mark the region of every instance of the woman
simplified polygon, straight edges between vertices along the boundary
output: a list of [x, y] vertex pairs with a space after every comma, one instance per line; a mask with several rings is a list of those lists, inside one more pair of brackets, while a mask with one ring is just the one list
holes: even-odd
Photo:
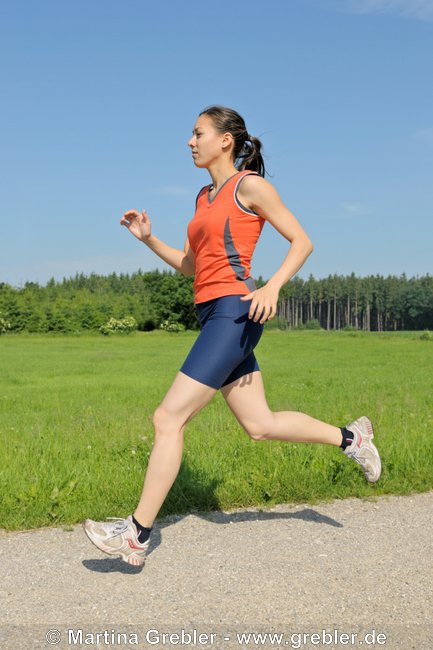
[[[195, 304], [201, 328], [199, 335], [169, 390], [153, 416], [155, 438], [146, 473], [141, 497], [134, 514], [114, 522], [84, 521], [84, 528], [91, 541], [101, 550], [111, 555], [119, 555], [131, 565], [144, 565], [153, 523], [178, 473], [181, 461], [185, 426], [220, 390], [237, 419], [252, 439], [329, 444], [341, 447], [345, 454], [360, 464], [369, 482], [377, 482], [381, 472], [380, 456], [373, 442], [373, 428], [369, 419], [364, 416], [342, 428], [325, 423], [299, 412], [271, 412], [266, 401], [261, 373], [253, 351], [261, 336], [265, 322], [275, 317], [280, 289], [301, 267], [313, 249], [312, 243], [299, 223], [282, 202], [275, 188], [266, 180], [260, 140], [248, 134], [243, 118], [234, 110], [220, 106], [211, 106], [200, 113], [188, 143], [196, 167], [208, 169], [213, 183], [201, 189], [196, 200], [196, 212], [189, 224], [184, 250], [175, 250], [151, 234], [151, 222], [146, 212], [128, 211], [119, 222], [166, 262], [186, 276], [195, 276], [194, 284]], [[289, 252], [281, 266], [263, 287], [257, 289], [249, 273], [252, 254], [265, 221], [271, 223], [291, 244]]]

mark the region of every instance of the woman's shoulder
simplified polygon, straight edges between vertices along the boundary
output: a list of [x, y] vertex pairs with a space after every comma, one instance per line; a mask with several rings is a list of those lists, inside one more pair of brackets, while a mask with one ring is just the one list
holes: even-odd
[[273, 186], [266, 179], [257, 172], [252, 170], [243, 170], [240, 180], [242, 180], [241, 186], [245, 187], [258, 187]]
[[257, 206], [257, 202], [260, 196], [269, 192], [275, 191], [273, 185], [259, 174], [251, 172], [242, 176], [238, 188], [237, 193], [243, 204], [247, 206], [249, 209], [254, 210]]

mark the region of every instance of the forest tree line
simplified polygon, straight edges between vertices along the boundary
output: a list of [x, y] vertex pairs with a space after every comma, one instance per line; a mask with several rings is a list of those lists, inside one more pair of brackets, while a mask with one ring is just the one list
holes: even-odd
[[[29, 281], [20, 289], [0, 281], [0, 333], [17, 332], [59, 332], [70, 333], [88, 330], [98, 330], [111, 318], [135, 317], [139, 330], [146, 331], [160, 327], [163, 322], [180, 323], [187, 329], [199, 329], [194, 307], [193, 279], [172, 271], [158, 271], [144, 272], [140, 270], [130, 275], [113, 273], [104, 276], [93, 273], [88, 276], [77, 274], [72, 278], [57, 281], [53, 278], [44, 286]], [[306, 281], [296, 276], [282, 287], [279, 295], [278, 310], [274, 323], [283, 328], [320, 327], [327, 330], [349, 328], [372, 331], [433, 329], [433, 275], [418, 277], [371, 275], [359, 278], [353, 273], [349, 276], [331, 275], [319, 280], [310, 275]], [[260, 276], [256, 282], [258, 287], [264, 286], [266, 281]]]

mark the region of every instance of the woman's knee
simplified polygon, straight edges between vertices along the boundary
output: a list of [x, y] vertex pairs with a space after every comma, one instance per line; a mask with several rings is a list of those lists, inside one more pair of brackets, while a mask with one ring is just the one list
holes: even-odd
[[155, 409], [153, 416], [153, 423], [155, 431], [155, 435], [159, 435], [163, 434], [179, 432], [182, 428], [183, 423], [181, 422], [179, 418], [162, 406], [160, 405]]
[[174, 412], [169, 409], [162, 403], [154, 410], [153, 419], [153, 423], [156, 434], [170, 433], [183, 431], [187, 423], [201, 410], [202, 406], [200, 406], [177, 412]]
[[253, 420], [249, 420], [242, 423], [242, 425], [246, 432], [252, 440], [257, 441], [262, 441], [268, 439], [269, 434], [272, 434], [274, 421], [273, 418], [273, 413], [269, 412], [266, 416]]

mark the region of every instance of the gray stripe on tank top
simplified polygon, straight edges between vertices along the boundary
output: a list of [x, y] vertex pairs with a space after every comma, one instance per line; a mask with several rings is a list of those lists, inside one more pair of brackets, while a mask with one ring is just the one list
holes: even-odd
[[258, 213], [245, 207], [241, 202], [237, 195], [238, 190], [241, 183], [244, 178], [249, 175], [259, 175], [258, 172], [253, 172], [252, 170], [252, 172], [244, 174], [237, 182], [235, 187], [234, 194], [234, 199], [237, 205], [244, 211], [248, 213], [256, 216], [260, 216]]
[[234, 244], [230, 229], [229, 221], [230, 217], [228, 215], [224, 229], [224, 243], [225, 249], [229, 263], [236, 276], [236, 279], [244, 282], [250, 291], [254, 291], [256, 289], [256, 285], [252, 277], [244, 278], [246, 271], [245, 267], [241, 263], [239, 254]]

